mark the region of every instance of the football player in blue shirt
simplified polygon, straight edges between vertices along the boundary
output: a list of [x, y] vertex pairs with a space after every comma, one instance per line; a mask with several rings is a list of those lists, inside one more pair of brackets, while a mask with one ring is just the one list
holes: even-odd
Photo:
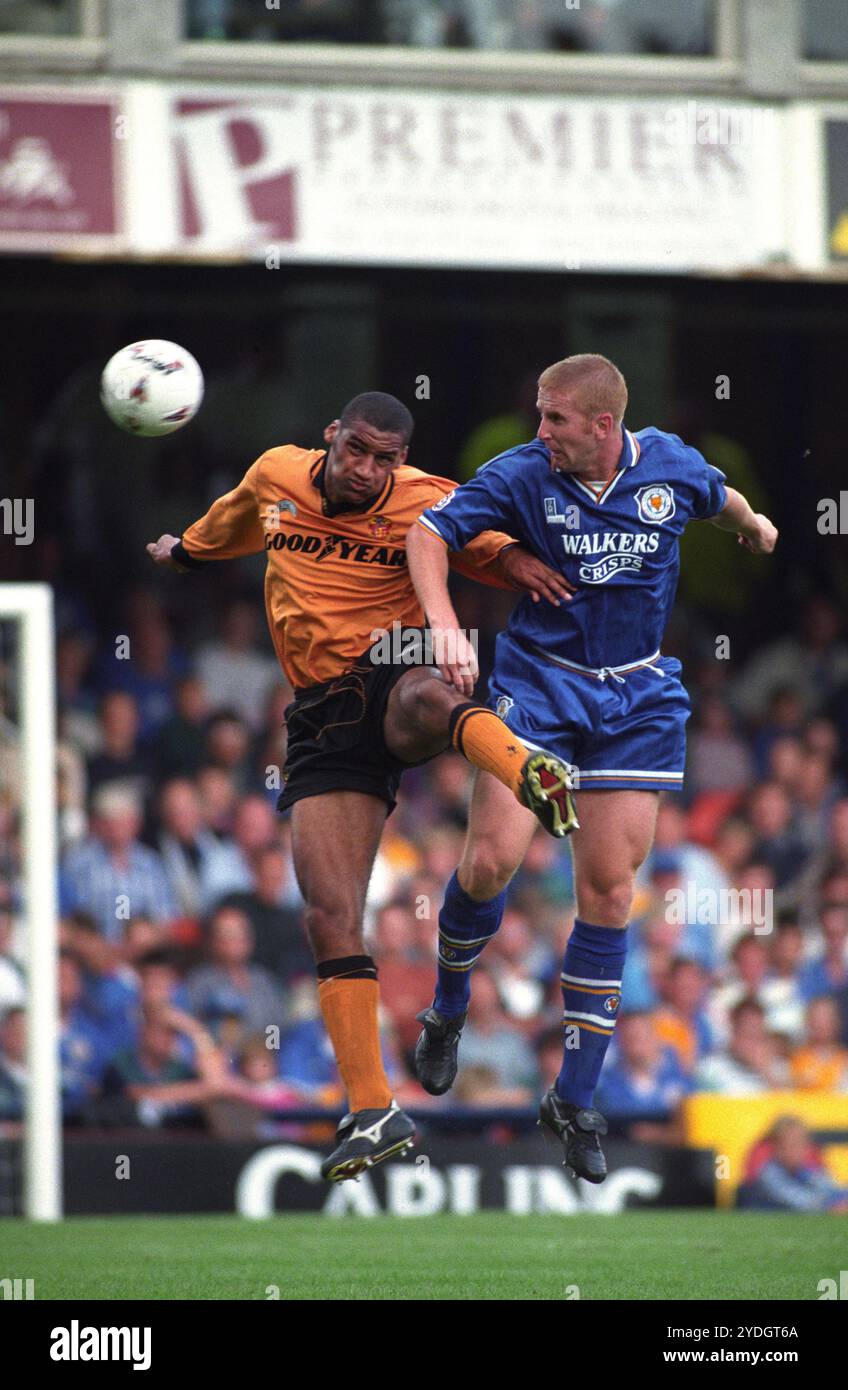
[[[408, 538], [409, 569], [431, 629], [443, 631], [443, 649], [457, 659], [439, 665], [443, 678], [470, 697], [476, 672], [474, 653], [460, 632], [447, 588], [448, 556], [485, 529], [506, 530], [565, 577], [576, 592], [557, 603], [522, 598], [497, 642], [489, 701], [526, 748], [549, 750], [571, 765], [580, 825], [566, 796], [560, 833], [572, 831], [577, 915], [562, 966], [565, 1042], [562, 1070], [541, 1104], [541, 1119], [564, 1144], [566, 1164], [588, 1181], [603, 1182], [607, 1169], [600, 1143], [607, 1122], [591, 1103], [618, 1013], [634, 877], [652, 845], [659, 791], [682, 788], [689, 699], [680, 679], [680, 663], [659, 651], [678, 582], [678, 540], [689, 520], [711, 521], [755, 554], [771, 554], [778, 534], [696, 449], [653, 427], [633, 433], [622, 425], [628, 394], [623, 376], [607, 358], [585, 353], [552, 365], [539, 378], [537, 438], [486, 463], [473, 479], [424, 512]], [[477, 773], [464, 856], [448, 887], [439, 919], [439, 966], [434, 1005], [418, 1016], [424, 1027], [416, 1049], [416, 1071], [425, 1090], [440, 1095], [452, 1085], [470, 990], [470, 971], [501, 922], [506, 888], [530, 844], [537, 822], [489, 773]], [[471, 700], [452, 711], [452, 744], [459, 749], [481, 705]]]

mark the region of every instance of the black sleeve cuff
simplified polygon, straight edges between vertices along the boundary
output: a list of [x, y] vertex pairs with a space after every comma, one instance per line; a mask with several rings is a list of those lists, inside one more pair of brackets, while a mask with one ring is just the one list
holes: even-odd
[[197, 570], [203, 568], [210, 562], [197, 559], [191, 555], [185, 550], [181, 539], [172, 548], [170, 554], [172, 559], [178, 564], [190, 570]]

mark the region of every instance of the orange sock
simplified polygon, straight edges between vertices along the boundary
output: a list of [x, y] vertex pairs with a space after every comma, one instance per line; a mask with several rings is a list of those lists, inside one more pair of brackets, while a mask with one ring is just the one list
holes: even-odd
[[379, 987], [376, 979], [353, 979], [336, 976], [319, 981], [319, 1002], [323, 1018], [347, 1092], [351, 1112], [373, 1108], [382, 1109], [391, 1105], [392, 1093], [382, 1062], [378, 1024]]
[[474, 765], [491, 773], [517, 795], [522, 784], [522, 768], [529, 755], [528, 751], [496, 713], [484, 706], [471, 703], [457, 706], [451, 714], [451, 745]]

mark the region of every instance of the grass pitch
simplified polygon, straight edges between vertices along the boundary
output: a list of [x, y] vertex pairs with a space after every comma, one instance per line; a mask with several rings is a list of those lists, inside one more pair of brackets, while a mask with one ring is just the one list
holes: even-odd
[[259, 1223], [234, 1217], [75, 1218], [51, 1228], [13, 1220], [0, 1223], [1, 1261], [10, 1275], [35, 1279], [35, 1299], [265, 1300], [278, 1288], [280, 1300], [561, 1300], [575, 1297], [575, 1284], [582, 1300], [745, 1299], [816, 1300], [818, 1280], [837, 1276], [845, 1260], [846, 1220], [829, 1216], [690, 1211], [639, 1212], [611, 1215], [543, 1216], [518, 1217], [496, 1212], [466, 1216], [347, 1218], [284, 1215]]

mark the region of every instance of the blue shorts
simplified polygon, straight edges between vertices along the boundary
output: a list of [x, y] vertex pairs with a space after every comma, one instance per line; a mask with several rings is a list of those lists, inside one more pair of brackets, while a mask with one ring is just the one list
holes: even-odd
[[679, 679], [681, 662], [654, 654], [640, 663], [597, 671], [571, 663], [558, 664], [528, 646], [517, 643], [509, 633], [501, 633], [497, 638], [494, 670], [489, 682], [489, 703], [528, 748], [544, 748], [577, 767], [579, 789], [682, 790], [685, 755], [685, 726], [691, 712], [689, 697]]

